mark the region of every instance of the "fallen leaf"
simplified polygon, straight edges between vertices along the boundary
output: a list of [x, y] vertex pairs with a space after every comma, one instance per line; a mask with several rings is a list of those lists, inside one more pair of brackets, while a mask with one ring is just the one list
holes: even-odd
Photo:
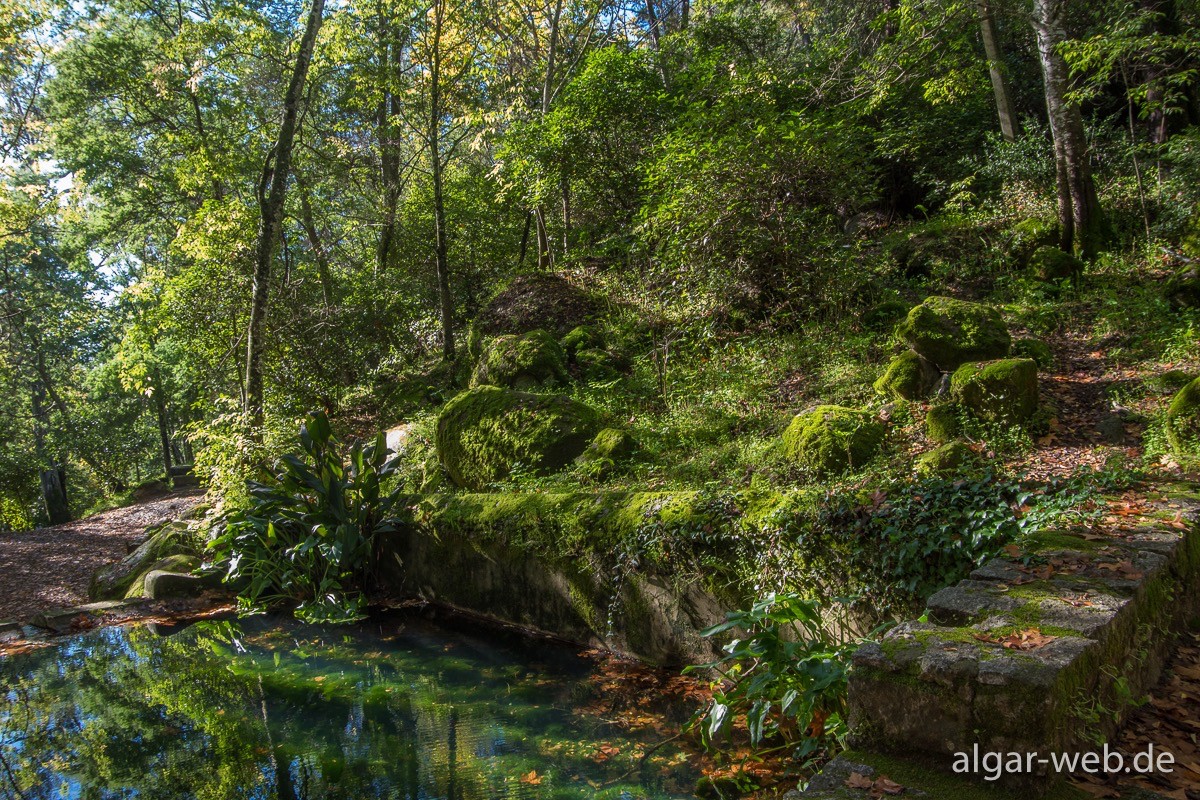
[[542, 780], [542, 776], [539, 776], [536, 770], [532, 770], [519, 778], [520, 783], [536, 786], [541, 784]]
[[845, 782], [845, 785], [850, 788], [863, 789], [871, 789], [875, 781], [857, 772], [852, 772]]
[[904, 793], [905, 787], [891, 780], [886, 776], [881, 776], [872, 784], [871, 796], [877, 798], [886, 795], [896, 795]]

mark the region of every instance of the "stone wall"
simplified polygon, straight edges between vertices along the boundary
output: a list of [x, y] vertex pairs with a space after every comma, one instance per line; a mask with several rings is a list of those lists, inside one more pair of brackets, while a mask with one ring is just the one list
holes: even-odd
[[[920, 755], [951, 769], [953, 753], [970, 751], [978, 743], [982, 751], [1011, 753], [1088, 751], [1113, 735], [1131, 704], [1158, 680], [1177, 630], [1200, 614], [1200, 530], [1196, 498], [1167, 493], [1157, 498], [1149, 510], [1159, 523], [1065, 532], [1051, 537], [1039, 551], [992, 560], [963, 581], [932, 596], [924, 620], [901, 624], [877, 643], [865, 645], [855, 654], [849, 688], [850, 722], [854, 746], [878, 752]], [[1044, 766], [1034, 775], [1013, 776], [1008, 782], [1032, 790], [1046, 789], [1057, 779]]]

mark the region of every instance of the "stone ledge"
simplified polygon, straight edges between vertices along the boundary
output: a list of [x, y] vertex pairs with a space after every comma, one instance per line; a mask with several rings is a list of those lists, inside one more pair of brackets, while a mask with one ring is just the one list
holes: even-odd
[[[980, 748], [1005, 752], [1065, 752], [1090, 749], [1094, 741], [1112, 736], [1121, 721], [1129, 698], [1142, 696], [1158, 679], [1176, 630], [1200, 609], [1200, 525], [1196, 524], [1197, 503], [1190, 499], [1186, 511], [1189, 527], [1179, 531], [1169, 523], [1101, 534], [1080, 531], [1078, 549], [1048, 549], [1037, 554], [1037, 564], [1002, 558], [990, 560], [960, 583], [937, 592], [928, 600], [926, 621], [898, 625], [879, 642], [862, 646], [853, 657], [849, 691], [849, 718], [852, 744], [878, 752], [919, 755], [950, 768], [952, 753]], [[1043, 774], [1010, 778], [1010, 785], [1033, 794], [1048, 790], [1060, 776]], [[1031, 629], [1038, 634], [1027, 650], [1007, 648], [996, 640]], [[1069, 544], [1068, 536], [1057, 535], [1056, 545]]]

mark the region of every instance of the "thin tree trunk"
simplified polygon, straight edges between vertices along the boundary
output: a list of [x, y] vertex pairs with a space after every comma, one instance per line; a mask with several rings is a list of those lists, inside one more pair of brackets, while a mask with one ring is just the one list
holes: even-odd
[[162, 380], [156, 369], [155, 371], [152, 397], [155, 407], [156, 419], [159, 435], [165, 480], [169, 486], [172, 481], [171, 471], [172, 461], [172, 456], [169, 432], [168, 415], [165, 394], [162, 388]]
[[318, 33], [323, 20], [324, 0], [313, 0], [289, 85], [284, 98], [284, 114], [277, 139], [266, 159], [258, 186], [260, 218], [256, 245], [250, 320], [247, 337], [246, 386], [246, 411], [249, 416], [253, 437], [260, 438], [264, 415], [263, 364], [265, 325], [267, 315], [272, 265], [281, 235], [287, 181], [290, 173], [293, 144], [298, 124], [299, 108]]
[[434, 199], [436, 276], [437, 280], [443, 340], [443, 358], [448, 361], [455, 357], [455, 345], [453, 333], [453, 301], [450, 289], [447, 236], [444, 203], [443, 170], [444, 166], [440, 143], [440, 129], [442, 113], [440, 80], [441, 76], [441, 39], [443, 30], [445, 9], [444, 0], [435, 0], [434, 13], [434, 39], [430, 73], [431, 90], [428, 141], [430, 156]]
[[535, 216], [538, 250], [538, 266], [540, 270], [550, 270], [553, 266], [553, 261], [550, 246], [550, 242], [543, 209], [540, 206], [535, 212]]
[[312, 210], [310, 194], [308, 186], [297, 175], [297, 182], [301, 207], [301, 222], [314, 254], [318, 269], [318, 274], [322, 290], [323, 306], [328, 309], [333, 306], [333, 288], [332, 276], [328, 257], [315, 224], [315, 218]]
[[1091, 256], [1101, 249], [1106, 237], [1106, 228], [1090, 166], [1088, 148], [1079, 106], [1068, 102], [1069, 70], [1057, 47], [1066, 39], [1063, 0], [1034, 0], [1033, 23], [1036, 31], [1049, 119], [1055, 146], [1060, 225], [1063, 231], [1064, 244], [1077, 243], [1083, 256]]
[[525, 221], [520, 245], [518, 263], [518, 267], [523, 266], [526, 255], [530, 229], [533, 217], [532, 212], [526, 212]]
[[1003, 68], [1003, 55], [1001, 50], [990, 0], [978, 0], [978, 5], [981, 33], [1002, 135], [1006, 141], [1013, 141], [1016, 137], [1016, 114], [1008, 84]]

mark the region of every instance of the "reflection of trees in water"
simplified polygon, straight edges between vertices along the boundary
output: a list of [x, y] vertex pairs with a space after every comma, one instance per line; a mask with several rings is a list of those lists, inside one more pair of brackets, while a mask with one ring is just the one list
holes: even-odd
[[[516, 782], [513, 777], [544, 761], [533, 750], [535, 740], [548, 736], [568, 740], [581, 735], [567, 712], [570, 681], [531, 680], [524, 667], [479, 651], [456, 656], [441, 640], [405, 642], [406, 647], [384, 652], [364, 652], [379, 643], [342, 641], [342, 634], [299, 641], [289, 629], [245, 636], [230, 623], [200, 625], [167, 639], [140, 628], [102, 630], [56, 649], [38, 651], [0, 665], [0, 677], [9, 688], [9, 702], [0, 708], [0, 767], [0, 797], [28, 800], [57, 797], [64, 782], [78, 786], [83, 800], [136, 796], [150, 800], [252, 798], [303, 800], [372, 797], [440, 797], [457, 800], [549, 794], [549, 785], [540, 788]], [[560, 760], [559, 774], [595, 774], [597, 766], [581, 758]]]

